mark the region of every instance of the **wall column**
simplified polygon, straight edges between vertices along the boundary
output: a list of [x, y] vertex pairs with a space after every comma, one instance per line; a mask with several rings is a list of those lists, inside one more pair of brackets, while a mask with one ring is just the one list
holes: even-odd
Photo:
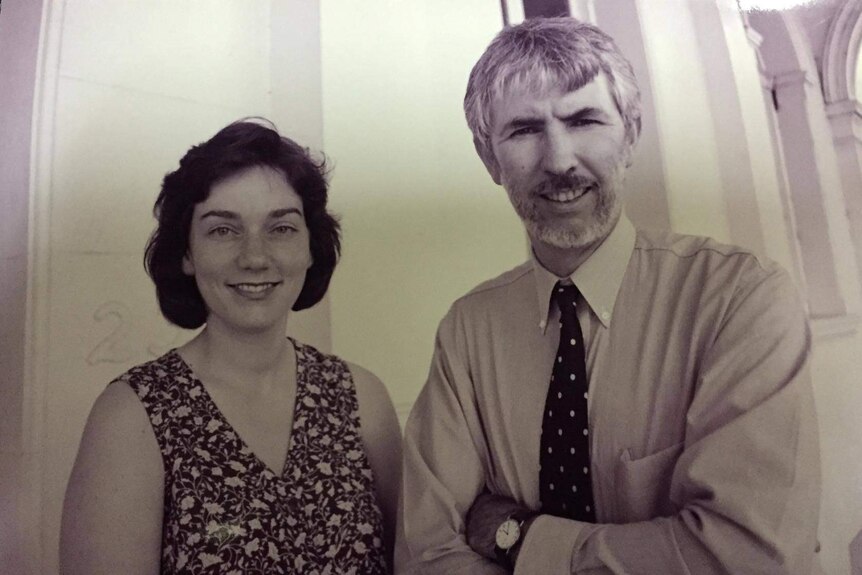
[[627, 175], [626, 196], [627, 214], [638, 227], [657, 229], [667, 229], [671, 226], [670, 203], [666, 167], [666, 149], [662, 142], [656, 107], [658, 98], [654, 81], [654, 73], [645, 42], [648, 34], [643, 19], [643, 11], [650, 9], [635, 0], [572, 0], [572, 10], [574, 15], [590, 20], [613, 37], [619, 48], [631, 63], [640, 86], [642, 107], [642, 132], [633, 164]]
[[862, 106], [856, 99], [827, 104], [826, 111], [832, 133], [845, 200], [851, 235], [855, 249], [856, 261], [860, 284], [862, 284]]
[[30, 501], [34, 453], [27, 430], [26, 348], [27, 292], [29, 261], [29, 222], [31, 175], [31, 128], [34, 106], [38, 96], [36, 92], [36, 74], [43, 7], [42, 2], [31, 0], [6, 0], [0, 20], [0, 170], [0, 277], [0, 407], [0, 573], [36, 573], [39, 544], [39, 530]]
[[858, 77], [862, 63], [860, 56], [862, 49], [862, 0], [846, 0], [837, 12], [830, 25], [822, 56], [823, 89], [827, 115], [831, 129], [846, 201], [851, 235], [853, 239], [860, 283], [862, 283], [862, 109], [857, 88], [862, 82], [862, 78]]

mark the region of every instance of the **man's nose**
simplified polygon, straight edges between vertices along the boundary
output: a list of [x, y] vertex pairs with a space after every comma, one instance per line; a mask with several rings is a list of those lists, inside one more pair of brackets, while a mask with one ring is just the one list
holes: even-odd
[[573, 140], [572, 136], [561, 129], [549, 129], [545, 134], [544, 140], [543, 161], [543, 167], [546, 172], [556, 175], [568, 175], [576, 171], [579, 163], [575, 142]]
[[238, 262], [241, 267], [247, 269], [259, 269], [268, 267], [269, 258], [264, 240], [258, 234], [250, 233], [243, 239], [238, 259]]

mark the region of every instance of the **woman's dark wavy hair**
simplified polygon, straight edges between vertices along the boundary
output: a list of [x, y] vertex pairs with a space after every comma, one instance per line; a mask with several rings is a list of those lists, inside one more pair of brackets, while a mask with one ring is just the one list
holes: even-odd
[[191, 148], [180, 161], [179, 168], [165, 176], [153, 210], [159, 224], [147, 242], [144, 259], [145, 269], [156, 285], [157, 296], [162, 313], [168, 321], [183, 328], [194, 329], [206, 323], [208, 310], [193, 278], [182, 271], [182, 261], [189, 248], [189, 235], [194, 206], [207, 199], [214, 184], [249, 167], [266, 166], [280, 171], [302, 200], [313, 262], [307, 273], [303, 287], [292, 309], [297, 311], [311, 307], [320, 301], [326, 292], [340, 254], [340, 227], [336, 218], [327, 211], [327, 173], [325, 160], [315, 161], [307, 150], [288, 138], [282, 136], [272, 127], [247, 119], [230, 124], [205, 142]]

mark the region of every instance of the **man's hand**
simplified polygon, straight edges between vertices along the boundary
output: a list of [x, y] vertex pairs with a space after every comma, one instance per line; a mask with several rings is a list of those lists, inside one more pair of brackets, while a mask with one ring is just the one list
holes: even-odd
[[495, 538], [497, 528], [511, 515], [515, 512], [523, 509], [523, 507], [511, 499], [483, 491], [476, 499], [467, 514], [467, 526], [466, 530], [467, 542], [474, 551], [483, 556], [492, 560], [497, 561], [495, 553]]

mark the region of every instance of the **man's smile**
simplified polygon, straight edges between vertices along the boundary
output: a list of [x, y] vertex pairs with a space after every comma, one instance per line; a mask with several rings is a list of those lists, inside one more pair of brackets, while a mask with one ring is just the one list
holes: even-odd
[[578, 199], [594, 188], [594, 185], [590, 184], [564, 190], [560, 190], [540, 193], [540, 196], [546, 200], [557, 203], [566, 204], [564, 203], [572, 202]]

